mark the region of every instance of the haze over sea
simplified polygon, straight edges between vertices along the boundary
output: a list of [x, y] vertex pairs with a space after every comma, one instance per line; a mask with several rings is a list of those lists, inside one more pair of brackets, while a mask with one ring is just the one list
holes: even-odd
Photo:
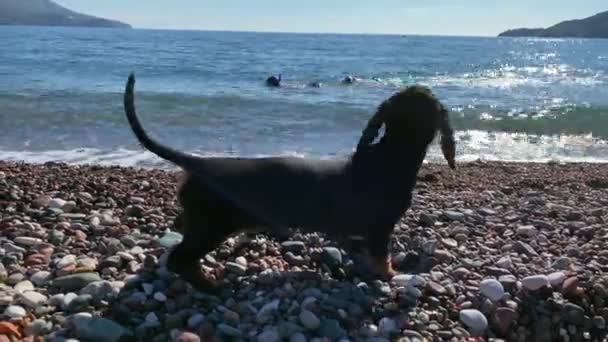
[[[0, 27], [0, 160], [55, 161], [143, 166], [167, 166], [160, 159], [138, 147], [123, 114], [122, 93], [129, 71], [137, 75], [136, 104], [145, 128], [162, 142], [174, 147], [202, 155], [226, 156], [302, 155], [327, 158], [346, 155], [352, 151], [366, 122], [380, 102], [402, 87], [416, 83], [429, 86], [452, 111], [452, 122], [457, 130], [459, 160], [551, 161], [608, 161], [608, 40], [350, 35], [96, 29], [79, 28]], [[268, 88], [263, 84], [266, 76], [283, 73], [283, 88]], [[352, 85], [343, 85], [340, 81], [348, 73], [362, 79]], [[436, 143], [429, 154], [428, 161], [442, 160]], [[308, 85], [312, 82], [322, 82], [320, 89]]]

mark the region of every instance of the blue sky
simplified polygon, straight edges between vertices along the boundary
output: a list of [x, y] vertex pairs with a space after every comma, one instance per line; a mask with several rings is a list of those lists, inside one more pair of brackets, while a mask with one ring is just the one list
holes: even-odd
[[432, 0], [145, 0], [56, 0], [61, 4], [69, 8], [89, 14], [121, 20], [142, 28], [189, 29], [300, 32], [376, 33], [489, 36], [514, 27], [529, 27], [548, 26], [566, 19], [582, 18], [608, 9], [608, 1], [604, 0]]

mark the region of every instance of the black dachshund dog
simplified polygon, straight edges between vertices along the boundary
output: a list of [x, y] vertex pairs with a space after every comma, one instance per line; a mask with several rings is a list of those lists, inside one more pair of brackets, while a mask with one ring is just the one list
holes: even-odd
[[[393, 95], [382, 103], [368, 123], [353, 154], [342, 160], [318, 160], [290, 157], [244, 158], [210, 158], [194, 156], [163, 145], [148, 136], [137, 118], [134, 102], [135, 77], [131, 74], [126, 85], [124, 104], [127, 118], [131, 128], [141, 145], [162, 158], [179, 166], [186, 175], [177, 195], [182, 209], [177, 221], [184, 238], [169, 254], [166, 266], [202, 291], [214, 291], [218, 284], [203, 273], [199, 260], [233, 234], [260, 230], [273, 234], [293, 228], [324, 233], [331, 237], [357, 236], [361, 238], [376, 277], [386, 279], [394, 275], [390, 260], [389, 243], [394, 227], [410, 206], [417, 175], [430, 145], [439, 131], [442, 151], [450, 167], [455, 168], [455, 141], [446, 110], [427, 87], [411, 86]], [[384, 135], [375, 144], [382, 125], [386, 128]]]

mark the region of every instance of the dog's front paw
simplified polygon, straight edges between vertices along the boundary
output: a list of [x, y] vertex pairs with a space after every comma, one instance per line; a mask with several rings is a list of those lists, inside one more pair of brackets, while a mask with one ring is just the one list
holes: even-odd
[[367, 258], [368, 264], [369, 264], [372, 277], [383, 280], [387, 281], [393, 278], [397, 273], [393, 268], [392, 264], [391, 257], [389, 256], [382, 258], [373, 257], [366, 252]]
[[394, 269], [392, 265], [391, 257], [389, 255], [386, 260], [382, 261], [379, 262], [378, 269], [378, 275], [384, 280], [389, 280], [393, 278], [397, 273]]

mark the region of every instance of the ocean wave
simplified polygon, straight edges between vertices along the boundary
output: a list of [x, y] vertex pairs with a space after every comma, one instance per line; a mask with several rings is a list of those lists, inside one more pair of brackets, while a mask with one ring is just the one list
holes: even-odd
[[521, 112], [493, 113], [482, 108], [477, 108], [462, 112], [458, 115], [453, 115], [451, 119], [456, 129], [472, 129], [499, 132], [522, 133], [530, 135], [545, 135], [549, 136], [556, 135], [588, 135], [598, 142], [602, 139], [608, 139], [608, 108], [601, 107], [555, 106], [532, 112]]
[[[476, 160], [489, 161], [524, 162], [574, 162], [603, 163], [608, 162], [608, 144], [589, 135], [540, 136], [516, 133], [499, 133], [475, 130], [469, 130], [456, 132], [457, 144], [457, 162], [468, 162]], [[170, 169], [176, 169], [173, 165], [165, 161], [148, 151], [123, 148], [105, 150], [93, 148], [76, 148], [78, 149], [39, 151], [20, 151], [0, 150], [0, 160], [19, 161], [33, 163], [43, 163], [51, 161], [58, 161], [75, 164], [117, 165], [131, 167]], [[318, 149], [312, 152], [294, 151], [286, 151], [265, 154], [257, 153], [242, 153], [231, 151], [216, 151], [209, 152], [197, 150], [190, 150], [192, 154], [205, 157], [266, 157], [275, 156], [308, 157], [324, 159], [343, 158], [354, 150], [332, 153]], [[445, 163], [438, 145], [435, 141], [430, 147], [425, 162], [440, 163]]]

